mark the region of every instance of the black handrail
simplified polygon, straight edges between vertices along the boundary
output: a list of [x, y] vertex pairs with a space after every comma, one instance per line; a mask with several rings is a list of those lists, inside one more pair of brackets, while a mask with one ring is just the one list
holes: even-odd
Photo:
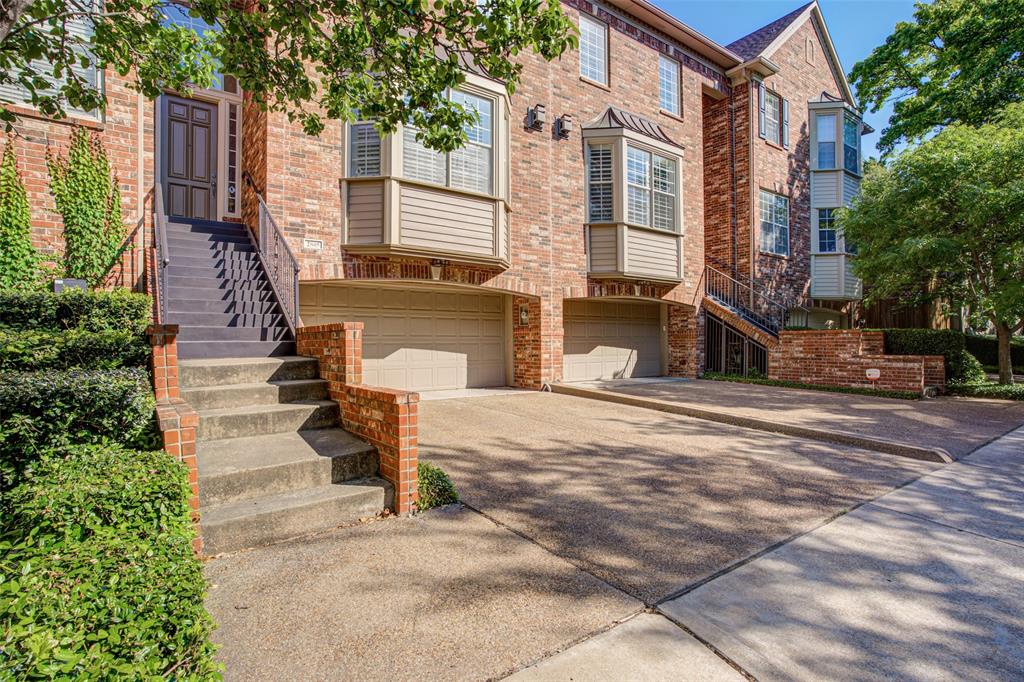
[[167, 240], [166, 216], [164, 211], [162, 185], [158, 181], [154, 186], [154, 208], [153, 212], [157, 266], [155, 281], [157, 289], [155, 293], [159, 303], [158, 307], [159, 323], [166, 321], [167, 314], [166, 305], [166, 270], [171, 260]]

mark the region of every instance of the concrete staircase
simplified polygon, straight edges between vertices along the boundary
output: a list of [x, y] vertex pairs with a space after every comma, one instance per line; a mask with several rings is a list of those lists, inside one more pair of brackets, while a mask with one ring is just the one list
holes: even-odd
[[170, 217], [167, 224], [167, 246], [170, 258], [166, 282], [167, 323], [179, 325], [178, 354], [180, 358], [256, 357], [291, 355], [295, 352], [294, 340], [257, 253], [257, 249], [246, 227], [242, 224]]
[[338, 427], [338, 404], [327, 399], [327, 383], [319, 378], [316, 359], [290, 356], [267, 358], [195, 359], [179, 361], [182, 397], [196, 409], [200, 418], [197, 448], [201, 521], [205, 554], [216, 554], [271, 543], [375, 515], [393, 504], [392, 485], [377, 477], [378, 459], [374, 448]]

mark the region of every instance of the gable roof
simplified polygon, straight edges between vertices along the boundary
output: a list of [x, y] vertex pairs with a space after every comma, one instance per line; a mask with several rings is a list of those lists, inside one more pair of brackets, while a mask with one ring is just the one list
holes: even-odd
[[815, 4], [814, 0], [806, 4], [770, 23], [727, 45], [728, 49], [740, 55], [745, 60], [750, 60], [762, 54], [773, 42], [776, 38], [800, 17], [811, 5]]
[[630, 130], [634, 132], [675, 147], [684, 148], [672, 139], [660, 125], [646, 118], [623, 110], [610, 105], [603, 114], [594, 120], [589, 122], [582, 127], [586, 129], [603, 129], [620, 128]]
[[824, 48], [836, 81], [840, 87], [843, 98], [854, 108], [857, 104], [836, 51], [817, 1], [813, 0], [784, 16], [728, 45], [727, 49], [742, 55], [745, 60], [749, 61], [759, 57], [768, 58], [808, 19], [812, 19], [817, 23]]

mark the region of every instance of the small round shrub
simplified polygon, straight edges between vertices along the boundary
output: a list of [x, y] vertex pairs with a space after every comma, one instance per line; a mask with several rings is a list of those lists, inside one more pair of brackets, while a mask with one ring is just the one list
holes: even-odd
[[982, 383], [986, 381], [986, 376], [983, 366], [975, 356], [965, 349], [947, 356], [948, 372], [947, 383], [954, 384], [971, 384]]
[[447, 474], [440, 468], [427, 462], [421, 461], [418, 465], [418, 484], [419, 500], [416, 507], [421, 511], [435, 507], [459, 502], [458, 492]]

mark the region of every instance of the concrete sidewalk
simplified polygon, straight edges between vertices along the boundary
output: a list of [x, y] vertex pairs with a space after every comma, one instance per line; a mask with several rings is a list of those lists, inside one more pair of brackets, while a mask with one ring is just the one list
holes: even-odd
[[[631, 621], [513, 676], [513, 680], [628, 679], [627, 671], [648, 671], [644, 679], [734, 679], [738, 669], [759, 680], [806, 679], [1004, 680], [1024, 678], [1024, 461], [1024, 427], [977, 451], [973, 455], [864, 505], [846, 515], [659, 606], [659, 610], [682, 627], [673, 632], [666, 623], [645, 623], [642, 629]], [[671, 672], [660, 666], [667, 659], [676, 662]], [[719, 653], [716, 662], [705, 655], [713, 649]], [[694, 648], [698, 640], [708, 646], [698, 653]]]

